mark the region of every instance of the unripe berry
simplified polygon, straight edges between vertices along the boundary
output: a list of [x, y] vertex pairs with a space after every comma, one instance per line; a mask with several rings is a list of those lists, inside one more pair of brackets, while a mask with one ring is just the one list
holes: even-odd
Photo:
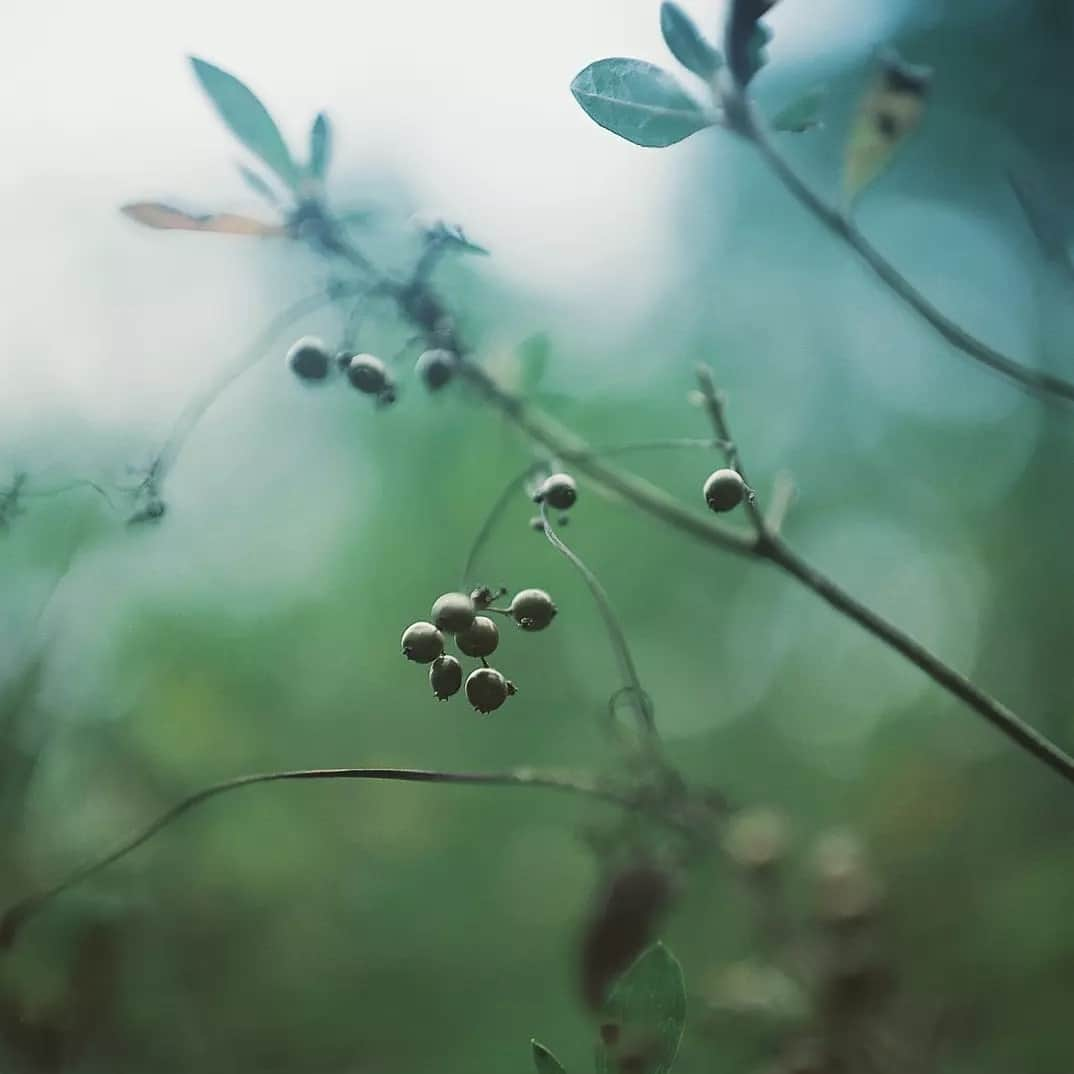
[[511, 615], [523, 630], [538, 631], [548, 626], [557, 613], [557, 608], [547, 593], [539, 589], [525, 589], [514, 596], [509, 609]]
[[442, 634], [433, 624], [426, 622], [418, 622], [413, 624], [403, 633], [401, 641], [403, 654], [408, 659], [418, 663], [431, 663], [444, 653], [444, 639]]
[[499, 640], [498, 626], [487, 616], [477, 616], [470, 627], [456, 635], [456, 643], [460, 651], [466, 655], [477, 658], [482, 658], [490, 655], [496, 650]]
[[437, 599], [432, 608], [431, 619], [438, 629], [453, 634], [457, 634], [470, 628], [475, 619], [475, 610], [474, 603], [470, 596], [462, 593], [447, 593]]
[[486, 714], [499, 708], [510, 694], [514, 694], [514, 688], [499, 671], [492, 668], [481, 667], [472, 672], [466, 680], [466, 695], [471, 704], [478, 712]]
[[577, 489], [575, 481], [568, 473], [555, 473], [544, 480], [533, 497], [536, 503], [544, 503], [557, 510], [568, 510], [577, 500]]
[[457, 360], [454, 352], [446, 349], [439, 348], [427, 350], [420, 355], [415, 366], [415, 371], [430, 391], [437, 391], [449, 382], [453, 377]]
[[462, 667], [457, 659], [449, 655], [442, 655], [434, 660], [430, 669], [429, 677], [430, 685], [437, 699], [446, 700], [458, 692], [462, 683]]
[[363, 353], [352, 356], [347, 367], [347, 376], [353, 387], [366, 394], [381, 396], [390, 388], [391, 382], [390, 375], [384, 363], [374, 355]]
[[703, 487], [704, 496], [709, 507], [715, 512], [728, 512], [741, 503], [747, 491], [745, 483], [739, 473], [732, 469], [719, 469], [710, 475]]
[[324, 380], [328, 376], [331, 360], [328, 352], [322, 341], [314, 337], [302, 337], [289, 348], [286, 360], [293, 373], [301, 380], [315, 382]]

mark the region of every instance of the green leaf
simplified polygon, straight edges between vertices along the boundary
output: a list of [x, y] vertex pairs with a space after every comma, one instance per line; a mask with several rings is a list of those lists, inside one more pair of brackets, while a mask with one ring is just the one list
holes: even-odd
[[663, 944], [657, 943], [640, 956], [616, 983], [602, 1011], [601, 1037], [596, 1052], [598, 1074], [615, 1074], [628, 1067], [633, 1074], [666, 1074], [674, 1062], [682, 1036], [685, 1019], [685, 988], [680, 964]]
[[267, 181], [260, 174], [240, 163], [238, 169], [243, 179], [251, 189], [275, 207], [280, 207], [280, 200], [276, 193]]
[[232, 75], [213, 65], [196, 57], [190, 59], [196, 76], [226, 124], [243, 145], [257, 156], [291, 188], [296, 190], [300, 179], [300, 172], [293, 160], [276, 124], [263, 104], [247, 86]]
[[529, 336], [517, 347], [521, 368], [520, 386], [524, 396], [531, 396], [536, 392], [542, 382], [549, 363], [551, 347], [548, 335], [542, 332]]
[[671, 74], [656, 66], [640, 60], [624, 58], [609, 58], [592, 63], [577, 75], [570, 86], [573, 95], [585, 112], [599, 125], [637, 145], [645, 147], [666, 147], [714, 124], [718, 119], [713, 111], [704, 108], [684, 92]]
[[323, 181], [331, 158], [332, 146], [332, 129], [328, 118], [322, 111], [316, 117], [310, 131], [309, 174], [316, 179]]
[[669, 0], [665, 0], [660, 9], [660, 27], [665, 41], [673, 55], [686, 69], [709, 81], [722, 64], [722, 58], [717, 50], [706, 41], [693, 21], [678, 5]]
[[826, 90], [818, 87], [810, 90], [784, 107], [771, 120], [771, 129], [782, 132], [803, 133], [821, 126], [820, 113], [826, 98]]
[[537, 1074], [566, 1074], [562, 1065], [549, 1049], [535, 1039], [531, 1043], [534, 1064]]

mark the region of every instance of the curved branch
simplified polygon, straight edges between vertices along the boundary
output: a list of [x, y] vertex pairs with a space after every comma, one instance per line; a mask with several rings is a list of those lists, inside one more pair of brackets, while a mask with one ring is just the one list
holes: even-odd
[[1046, 372], [1028, 368], [974, 336], [942, 312], [876, 249], [849, 218], [824, 200], [794, 169], [772, 142], [763, 120], [742, 93], [741, 87], [737, 87], [727, 92], [740, 94], [735, 106], [729, 109], [736, 117], [735, 130], [749, 140], [784, 186], [815, 218], [854, 252], [891, 292], [957, 350], [1034, 394], [1074, 402], [1074, 382]]
[[[111, 851], [75, 870], [59, 882], [19, 901], [0, 916], [0, 948], [10, 947], [23, 925], [53, 899], [88, 879], [137, 849], [189, 811], [223, 794], [255, 785], [282, 781], [369, 780], [491, 786], [519, 786], [552, 789], [597, 799], [626, 808], [650, 808], [647, 804], [583, 775], [540, 771], [522, 768], [500, 772], [451, 772], [435, 770], [398, 768], [337, 768], [286, 770], [240, 776], [204, 788], [181, 800]], [[684, 823], [668, 815], [657, 815], [659, 819], [676, 828], [685, 828]]]

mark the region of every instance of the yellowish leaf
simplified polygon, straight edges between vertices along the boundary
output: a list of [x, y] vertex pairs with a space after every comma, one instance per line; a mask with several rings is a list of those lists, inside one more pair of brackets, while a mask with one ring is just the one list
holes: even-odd
[[881, 57], [879, 67], [860, 104], [847, 146], [845, 161], [844, 185], [848, 207], [862, 190], [884, 171], [899, 148], [920, 123], [931, 76], [931, 69], [907, 64], [892, 53]]
[[197, 215], [157, 202], [137, 202], [122, 206], [121, 211], [130, 218], [143, 225], [154, 229], [196, 231], [238, 235], [269, 236], [281, 236], [287, 233], [284, 225], [268, 223], [241, 215], [228, 213]]

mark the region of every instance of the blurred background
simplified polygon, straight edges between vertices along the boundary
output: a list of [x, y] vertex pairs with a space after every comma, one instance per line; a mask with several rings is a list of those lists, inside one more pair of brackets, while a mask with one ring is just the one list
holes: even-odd
[[[163, 524], [129, 529], [93, 489], [32, 496], [86, 477], [111, 490], [149, 462], [181, 408], [286, 305], [324, 285], [323, 264], [290, 243], [140, 230], [116, 208], [134, 199], [265, 215], [234, 167], [245, 158], [197, 86], [185, 57], [194, 53], [237, 73], [261, 95], [296, 148], [320, 108], [338, 132], [328, 195], [340, 205], [380, 205], [403, 237], [387, 252], [400, 265], [413, 253], [401, 221], [435, 208], [494, 254], [443, 268], [437, 283], [492, 371], [521, 385], [526, 340], [548, 349], [539, 400], [595, 444], [710, 434], [688, 397], [695, 362], [709, 360], [729, 398], [731, 422], [762, 500], [785, 468], [799, 489], [785, 534], [804, 555], [1070, 750], [1074, 745], [1072, 415], [1021, 393], [938, 341], [789, 199], [747, 147], [711, 130], [665, 152], [638, 149], [595, 127], [569, 96], [570, 78], [594, 58], [626, 54], [669, 65], [654, 0], [553, 0], [533, 9], [467, 0], [448, 5], [188, 3], [183, 6], [12, 0], [3, 42], [6, 256], [0, 264], [0, 486], [28, 473], [27, 495], [0, 538], [0, 905], [75, 866], [198, 785], [249, 770], [358, 764], [488, 769], [524, 764], [604, 769], [616, 761], [599, 723], [616, 683], [614, 662], [584, 585], [529, 525], [525, 496], [507, 511], [478, 567], [488, 584], [549, 589], [561, 610], [551, 631], [506, 637], [497, 657], [521, 693], [491, 719], [430, 699], [424, 673], [398, 656], [399, 632], [457, 583], [473, 534], [529, 449], [499, 418], [454, 389], [433, 398], [404, 380], [398, 405], [379, 412], [343, 385], [305, 391], [284, 368], [286, 346], [303, 331], [338, 340], [335, 313], [302, 320], [210, 409], [169, 475]], [[525, 1071], [530, 1036], [540, 1036], [574, 1072], [590, 1067], [592, 1025], [578, 998], [576, 949], [602, 877], [588, 837], [610, 813], [538, 791], [360, 784], [261, 787], [207, 806], [43, 915], [0, 963], [0, 1069], [16, 1071]], [[903, 662], [776, 571], [703, 548], [584, 488], [566, 535], [601, 578], [624, 622], [671, 756], [693, 780], [788, 817], [787, 910], [807, 931], [816, 918], [816, 844], [848, 830], [865, 846], [884, 908], [871, 940], [896, 989], [884, 1031], [928, 1070], [1064, 1073], [1074, 1059], [1066, 1013], [1074, 987], [1072, 793]], [[783, 0], [769, 20], [776, 35], [755, 93], [770, 112], [817, 83], [829, 88], [821, 130], [784, 138], [783, 149], [820, 188], [837, 195], [845, 133], [879, 45], [936, 68], [924, 124], [859, 207], [860, 227], [945, 313], [1026, 364], [1074, 377], [1074, 295], [1032, 236], [1007, 175], [1030, 174], [1068, 223], [1074, 185], [1074, 14], [1063, 0]], [[754, 928], [756, 893], [720, 855], [692, 870], [661, 935], [684, 962], [691, 1006], [679, 1071], [766, 1070], [804, 1011], [768, 978], [730, 972], [766, 962]], [[631, 456], [629, 465], [692, 504], [715, 461], [702, 452]], [[362, 346], [389, 348], [400, 329], [371, 317]], [[700, 0], [683, 5], [714, 33], [720, 9]]]

